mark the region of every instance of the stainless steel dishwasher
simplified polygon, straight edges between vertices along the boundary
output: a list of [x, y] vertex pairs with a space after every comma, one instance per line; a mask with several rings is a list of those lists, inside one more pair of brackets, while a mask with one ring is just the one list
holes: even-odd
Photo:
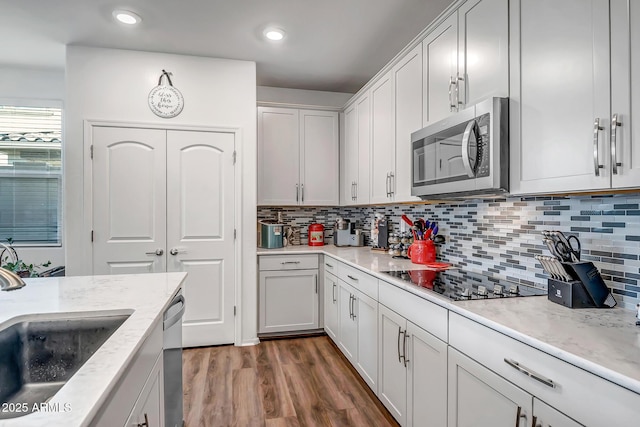
[[183, 427], [184, 423], [183, 418], [183, 398], [182, 375], [182, 319], [185, 309], [185, 300], [180, 290], [174, 298], [170, 305], [164, 313], [163, 326], [164, 331], [163, 342], [164, 384], [165, 427]]

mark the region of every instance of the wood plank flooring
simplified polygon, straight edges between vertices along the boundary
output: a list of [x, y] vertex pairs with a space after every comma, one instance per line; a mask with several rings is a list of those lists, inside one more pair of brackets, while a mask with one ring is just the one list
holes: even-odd
[[371, 427], [399, 426], [327, 336], [320, 337], [285, 339], [263, 341], [259, 345], [246, 347], [222, 346], [188, 349], [183, 350], [184, 419], [187, 427], [260, 426], [269, 427], [364, 426]]

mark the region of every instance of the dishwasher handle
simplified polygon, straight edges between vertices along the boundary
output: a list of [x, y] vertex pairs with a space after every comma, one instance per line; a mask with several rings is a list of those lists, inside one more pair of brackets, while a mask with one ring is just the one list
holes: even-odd
[[[163, 323], [163, 329], [166, 330], [168, 329], [180, 320], [183, 316], [185, 309], [185, 301], [184, 297], [181, 293], [180, 295], [176, 296], [170, 305], [165, 312], [165, 317]], [[171, 308], [178, 304], [182, 304], [180, 311], [171, 317], [166, 319], [166, 314]]]

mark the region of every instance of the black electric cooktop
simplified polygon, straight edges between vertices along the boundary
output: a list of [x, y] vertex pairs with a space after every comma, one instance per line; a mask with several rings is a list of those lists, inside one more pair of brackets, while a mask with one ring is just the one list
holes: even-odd
[[530, 296], [547, 295], [546, 290], [485, 275], [457, 269], [449, 269], [444, 271], [424, 270], [410, 270], [384, 271], [380, 272], [434, 291], [453, 300], [460, 301], [485, 299], [509, 298]]

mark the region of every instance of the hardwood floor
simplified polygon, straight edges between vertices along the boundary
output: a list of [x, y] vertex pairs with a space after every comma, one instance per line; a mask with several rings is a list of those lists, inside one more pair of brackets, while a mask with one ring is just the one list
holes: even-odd
[[250, 426], [278, 427], [331, 426], [399, 426], [327, 336], [320, 337], [285, 339], [265, 341], [256, 346], [245, 347], [223, 346], [189, 349], [183, 350], [184, 416], [187, 427]]

